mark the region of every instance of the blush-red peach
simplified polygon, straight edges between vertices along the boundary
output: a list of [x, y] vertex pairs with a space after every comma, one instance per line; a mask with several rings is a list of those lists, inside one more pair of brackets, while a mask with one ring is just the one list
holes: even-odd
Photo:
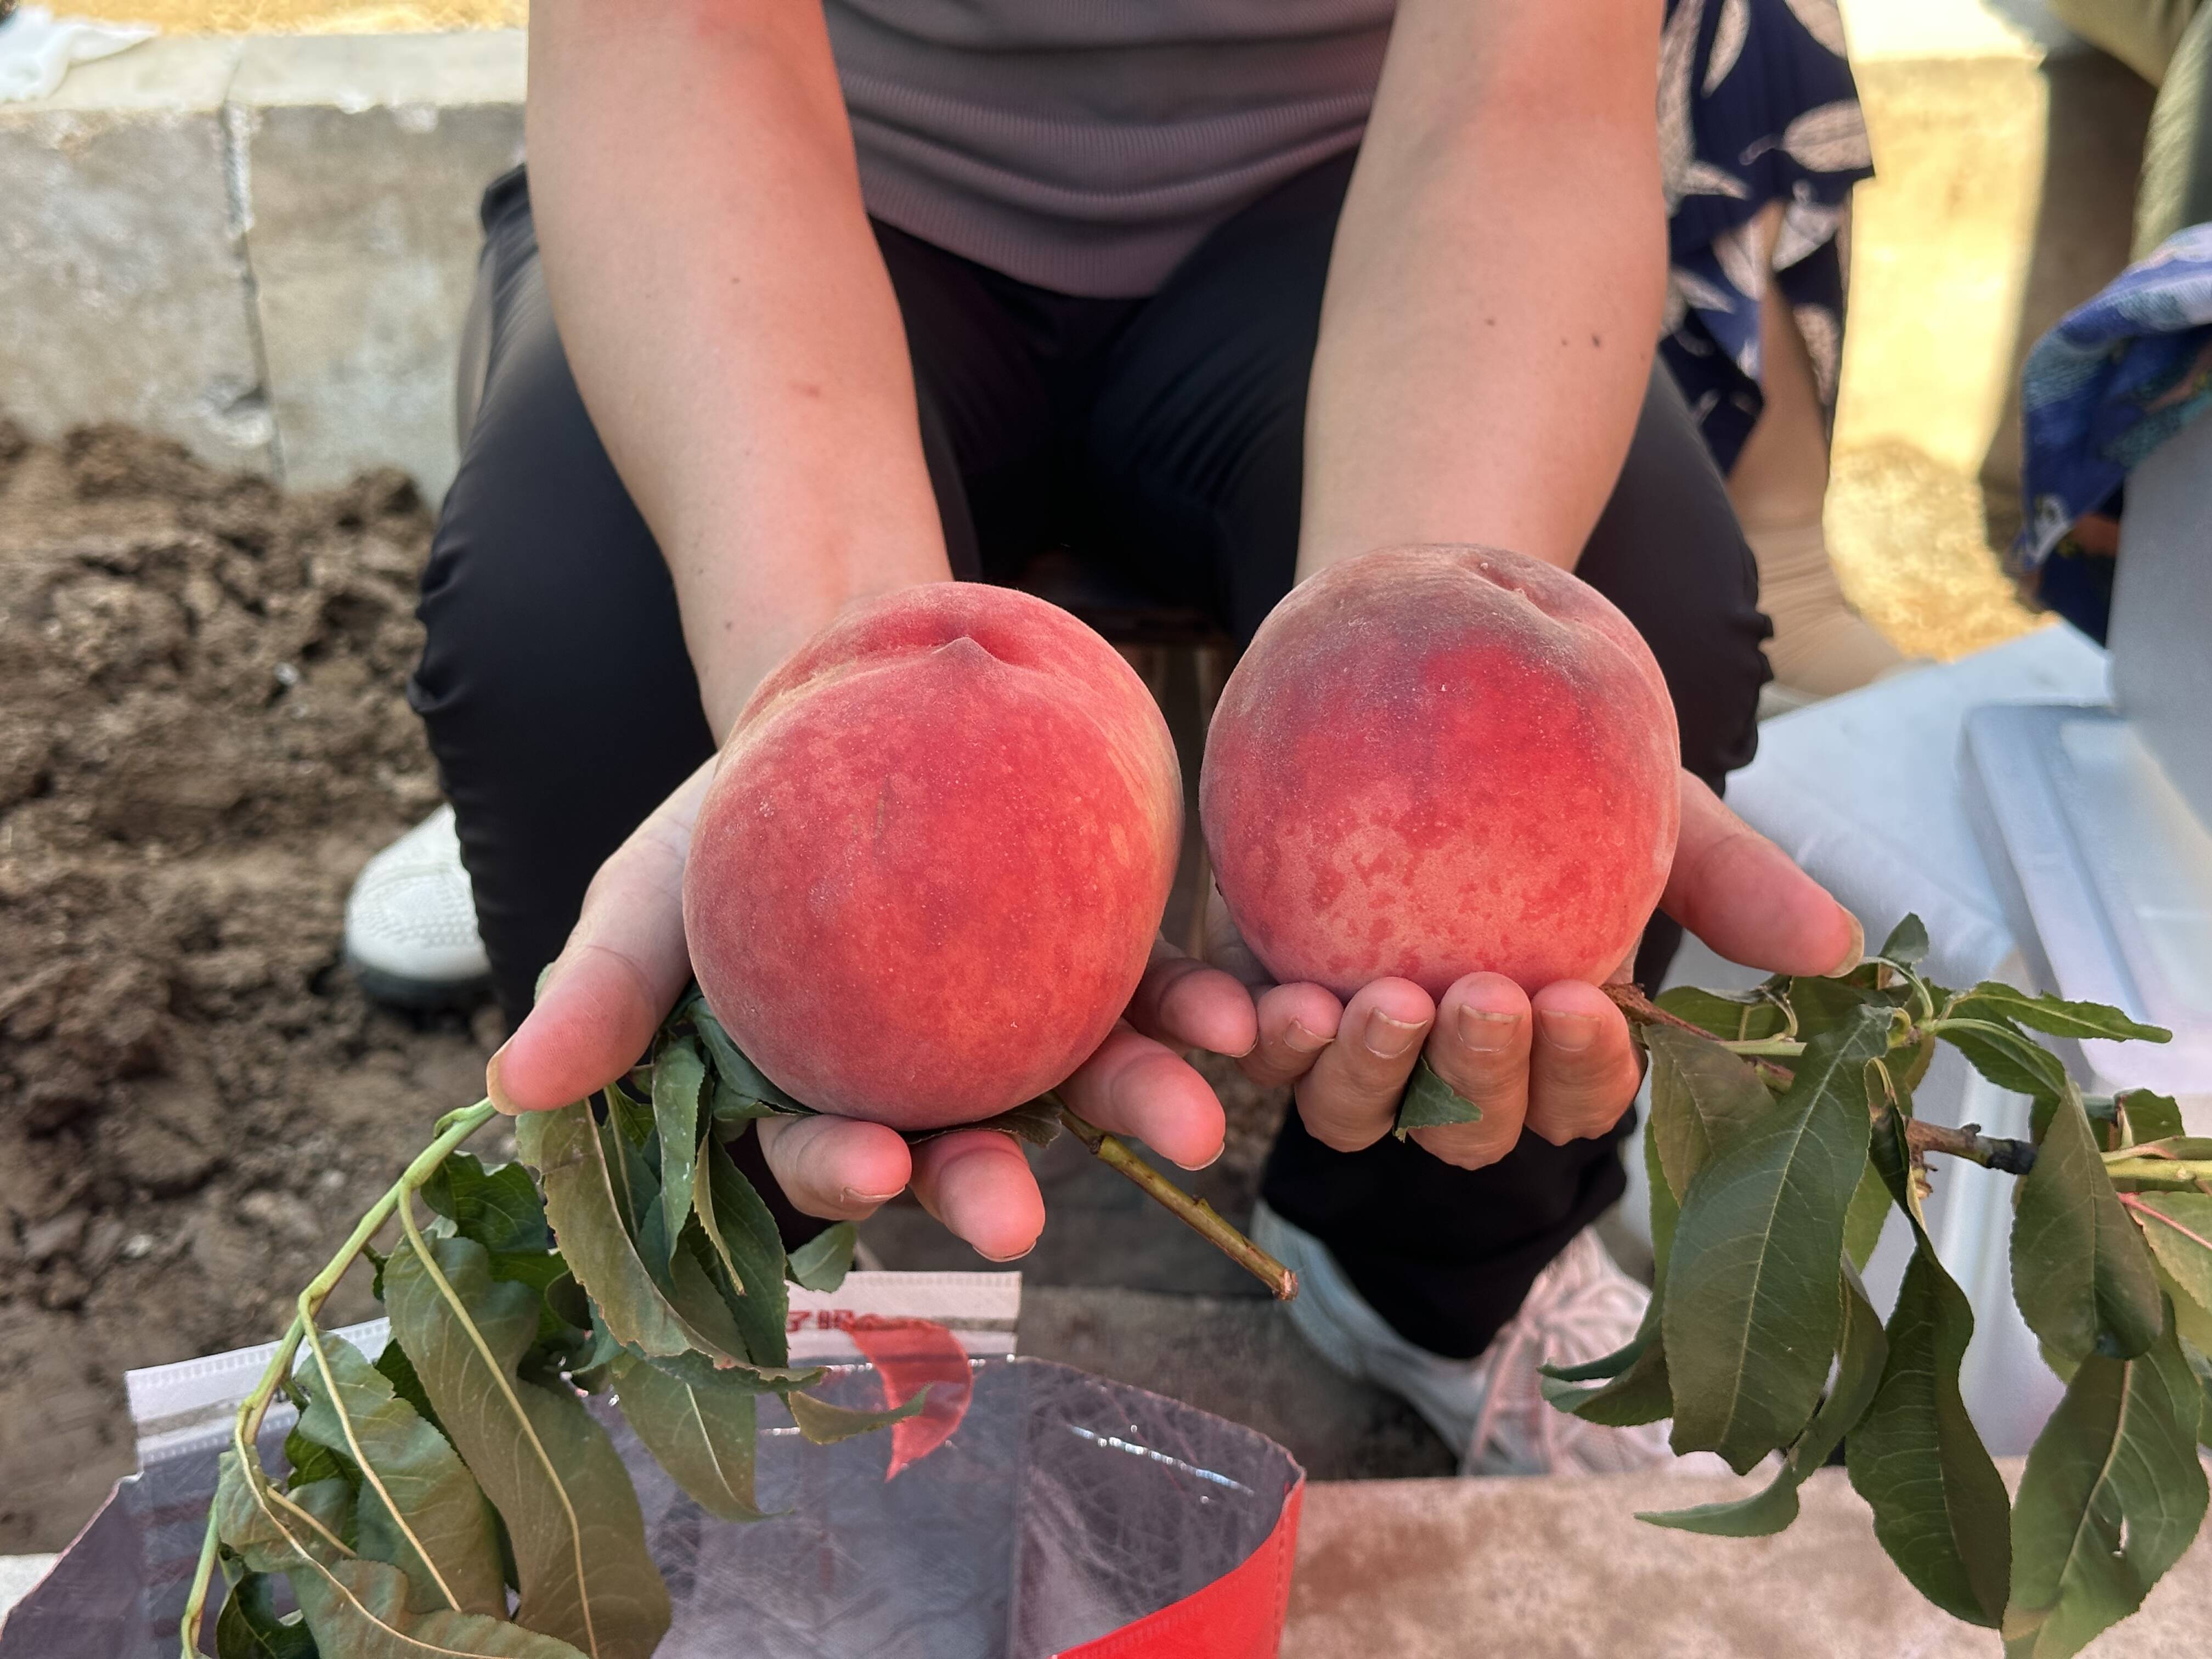
[[1226, 684], [1209, 732], [1200, 785], [1201, 820], [1222, 894], [1253, 951], [1279, 981], [1316, 981], [1342, 997], [1383, 975], [1408, 978], [1435, 996], [1468, 972], [1494, 970], [1533, 990], [1563, 978], [1603, 981], [1628, 957], [1665, 884], [1679, 827], [1679, 743], [1673, 709], [1656, 660], [1626, 617], [1583, 581], [1541, 561], [1492, 549], [1425, 546], [1381, 550], [1334, 565], [1296, 588], [1266, 621]]
[[1166, 901], [1182, 832], [1182, 787], [1169, 732], [1142, 681], [1101, 637], [1062, 610], [1012, 590], [950, 581], [906, 590], [858, 606], [800, 648], [762, 682], [732, 729], [697, 820], [684, 880], [684, 916], [693, 965], [709, 1006], [757, 1066], [796, 1097], [819, 1109], [916, 1131], [979, 1120], [1060, 1084], [1104, 1039], [1139, 982]]

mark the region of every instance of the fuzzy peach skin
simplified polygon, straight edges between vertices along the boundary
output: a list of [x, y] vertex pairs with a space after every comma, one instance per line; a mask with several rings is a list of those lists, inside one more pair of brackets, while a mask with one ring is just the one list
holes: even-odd
[[1272, 612], [1227, 683], [1208, 734], [1200, 786], [1201, 821], [1222, 894], [1246, 941], [1279, 982], [1316, 982], [1342, 998], [1382, 976], [1403, 976], [1437, 998], [1463, 975], [1483, 969], [1506, 975], [1531, 993], [1562, 978], [1602, 981], [1628, 957], [1667, 881], [1679, 823], [1679, 739], [1660, 668], [1631, 623], [1611, 603], [1574, 576], [1533, 557], [1474, 546], [1381, 549], [1334, 565], [1297, 587]]
[[761, 683], [733, 726], [696, 823], [683, 891], [691, 963], [710, 1006], [754, 1062], [796, 1097], [823, 1110], [918, 1131], [981, 1120], [1059, 1085], [1100, 1044], [1137, 988], [1170, 891], [1182, 825], [1180, 774], [1165, 724], [1141, 680], [1103, 639], [1065, 611], [1026, 594], [981, 584], [944, 582], [905, 589], [854, 609], [803, 646]]

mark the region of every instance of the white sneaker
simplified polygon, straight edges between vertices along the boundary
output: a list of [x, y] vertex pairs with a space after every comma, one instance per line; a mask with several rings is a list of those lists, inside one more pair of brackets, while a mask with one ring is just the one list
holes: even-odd
[[1255, 1212], [1254, 1241], [1297, 1273], [1301, 1293], [1286, 1306], [1301, 1334], [1331, 1365], [1405, 1397], [1461, 1455], [1463, 1475], [1611, 1474], [1665, 1467], [1682, 1474], [1725, 1474], [1723, 1460], [1705, 1452], [1678, 1458], [1668, 1447], [1666, 1422], [1623, 1429], [1588, 1423], [1545, 1402], [1538, 1367], [1581, 1364], [1615, 1351], [1630, 1341], [1643, 1319], [1650, 1292], [1616, 1266], [1594, 1232], [1584, 1231], [1539, 1275], [1518, 1312], [1483, 1353], [1471, 1359], [1449, 1359], [1420, 1348], [1397, 1334], [1356, 1291], [1322, 1243], [1280, 1218], [1262, 1202]]
[[371, 858], [348, 895], [344, 934], [345, 962], [365, 993], [374, 1000], [411, 1009], [466, 1005], [487, 989], [489, 965], [477, 927], [471, 882], [461, 860], [453, 808], [447, 805]]

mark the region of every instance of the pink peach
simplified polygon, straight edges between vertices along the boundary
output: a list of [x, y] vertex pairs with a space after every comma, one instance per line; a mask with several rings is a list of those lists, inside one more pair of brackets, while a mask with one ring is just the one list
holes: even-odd
[[1437, 996], [1468, 972], [1495, 970], [1532, 991], [1561, 978], [1602, 981], [1627, 958], [1665, 884], [1678, 831], [1678, 737], [1670, 698], [1651, 651], [1614, 605], [1573, 575], [1530, 557], [1485, 548], [1427, 546], [1383, 549], [1332, 566], [1296, 588], [1266, 621], [1226, 685], [1209, 732], [1200, 785], [1201, 820], [1221, 890], [1249, 945], [1278, 981], [1316, 981], [1343, 997], [1380, 976], [1403, 976]]
[[1107, 1035], [1137, 985], [1165, 905], [1182, 831], [1181, 781], [1168, 730], [1142, 681], [1105, 641], [1065, 611], [1007, 588], [949, 582], [904, 590], [859, 605], [799, 648], [763, 682], [739, 714], [697, 820], [684, 882], [684, 915], [694, 968], [709, 1006], [763, 1072], [808, 1105], [915, 1131], [975, 1121], [1016, 1105], [1063, 1081]]

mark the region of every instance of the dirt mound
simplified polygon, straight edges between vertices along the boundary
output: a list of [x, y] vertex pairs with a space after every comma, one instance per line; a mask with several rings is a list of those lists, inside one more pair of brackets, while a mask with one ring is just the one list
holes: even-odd
[[476, 1097], [489, 1036], [457, 1018], [416, 1023], [368, 1006], [338, 967], [343, 894], [363, 859], [435, 802], [434, 771], [403, 688], [420, 640], [411, 609], [430, 516], [404, 476], [374, 474], [338, 492], [287, 498], [263, 480], [212, 472], [172, 444], [107, 427], [34, 446], [0, 420], [0, 1551], [59, 1547], [131, 1458], [120, 1371], [268, 1338], [283, 1323], [283, 1307], [445, 1110]]

